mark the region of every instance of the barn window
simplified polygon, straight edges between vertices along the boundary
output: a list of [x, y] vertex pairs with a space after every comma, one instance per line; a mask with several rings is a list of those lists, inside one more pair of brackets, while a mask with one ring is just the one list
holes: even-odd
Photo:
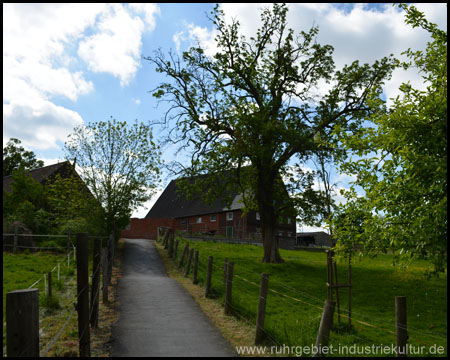
[[260, 218], [260, 213], [258, 212], [256, 212], [256, 220], [258, 220], [259, 222]]
[[233, 213], [232, 212], [228, 212], [227, 215], [227, 220], [233, 220]]
[[210, 215], [210, 220], [211, 222], [215, 222], [216, 220], [216, 215]]
[[202, 217], [200, 216], [201, 217], [197, 217], [197, 223], [202, 223]]

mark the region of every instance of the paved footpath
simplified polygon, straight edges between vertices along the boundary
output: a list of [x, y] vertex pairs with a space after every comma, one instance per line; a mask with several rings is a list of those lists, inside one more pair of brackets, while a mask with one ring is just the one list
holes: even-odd
[[118, 308], [119, 318], [113, 329], [113, 336], [114, 342], [111, 356], [129, 357], [136, 356], [213, 357], [237, 356], [232, 347], [225, 339], [220, 332], [204, 314], [199, 306], [180, 284], [167, 276], [164, 265], [157, 252], [154, 241], [138, 239], [125, 239], [125, 246], [122, 266], [123, 276], [120, 280], [118, 292], [119, 304]]

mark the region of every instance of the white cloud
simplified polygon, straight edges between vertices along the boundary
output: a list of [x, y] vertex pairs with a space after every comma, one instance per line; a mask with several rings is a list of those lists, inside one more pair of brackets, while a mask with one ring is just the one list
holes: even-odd
[[101, 16], [98, 26], [99, 32], [81, 41], [78, 50], [78, 54], [87, 64], [90, 70], [96, 72], [104, 72], [109, 73], [119, 78], [122, 86], [127, 85], [131, 79], [136, 73], [140, 63], [139, 58], [142, 44], [141, 37], [144, 27], [143, 21], [138, 17], [131, 17], [129, 13], [119, 4], [113, 4]]
[[181, 41], [186, 41], [186, 39], [184, 35], [184, 31], [179, 31], [173, 35], [172, 39], [176, 46], [177, 52], [180, 53]]
[[[94, 90], [94, 83], [87, 79], [83, 59], [92, 71], [105, 72], [118, 77], [122, 85], [127, 84], [135, 74], [140, 62], [141, 37], [145, 30], [152, 31], [155, 26], [155, 15], [159, 13], [159, 7], [153, 4], [131, 4], [127, 6], [118, 4], [32, 4], [3, 4], [3, 138], [18, 137], [24, 144], [40, 149], [58, 148], [57, 142], [64, 142], [73, 128], [83, 122], [81, 116], [76, 112], [53, 103], [54, 98], [64, 98], [76, 102], [80, 96], [88, 94]], [[90, 35], [86, 38], [87, 30]]]
[[[142, 37], [145, 30], [152, 31], [156, 24], [155, 16], [160, 13], [159, 7], [154, 4], [129, 4], [129, 8], [138, 16], [133, 16], [126, 7], [120, 4], [110, 4], [101, 15], [99, 21], [96, 26], [99, 31], [84, 39], [79, 43], [78, 54], [87, 64], [90, 70], [96, 72], [105, 72], [119, 78], [122, 86], [128, 85], [130, 80], [134, 77], [140, 65], [141, 57]], [[144, 15], [142, 19], [140, 15]]]
[[205, 51], [205, 55], [211, 57], [218, 52], [218, 48], [214, 40], [218, 33], [219, 32], [215, 29], [210, 30], [205, 27], [196, 26], [192, 24], [189, 24], [188, 27], [189, 40], [191, 41], [191, 45], [195, 45], [200, 44]]
[[156, 25], [156, 21], [155, 16], [160, 14], [160, 11], [159, 6], [153, 3], [132, 3], [128, 6], [138, 14], [144, 14], [146, 27], [148, 31], [152, 31], [155, 27]]
[[[320, 4], [288, 3], [289, 10], [287, 16], [288, 26], [297, 31], [307, 31], [314, 25], [319, 25], [319, 33], [316, 41], [322, 45], [329, 44], [335, 48], [333, 56], [338, 70], [357, 59], [362, 63], [372, 63], [376, 60], [392, 54], [396, 57], [401, 57], [401, 53], [409, 48], [423, 50], [430, 38], [427, 32], [420, 29], [414, 29], [409, 25], [405, 24], [404, 12], [390, 4], [383, 4], [375, 9], [365, 4], [355, 4], [351, 7], [336, 6], [331, 4]], [[271, 5], [256, 3], [224, 3], [219, 6], [224, 11], [226, 24], [230, 24], [233, 18], [240, 22], [241, 32], [248, 39], [255, 34], [261, 23], [260, 18], [261, 9]], [[424, 87], [422, 79], [418, 73], [412, 70], [405, 72], [399, 70], [394, 72], [392, 79], [385, 84], [385, 93], [387, 98], [396, 97], [399, 93], [398, 88], [401, 83], [409, 80], [414, 85]], [[207, 49], [209, 56], [217, 49], [214, 39], [218, 30], [205, 28], [190, 24], [185, 27], [191, 39], [197, 36], [201, 45]], [[429, 21], [436, 23], [446, 31], [447, 11], [445, 3], [415, 4], [420, 11], [424, 11]], [[332, 86], [322, 81], [314, 94], [322, 97]], [[174, 42], [179, 41], [179, 36], [174, 37]]]
[[57, 141], [64, 141], [72, 130], [74, 126], [81, 125], [83, 122], [81, 116], [76, 112], [54, 104], [44, 100], [39, 103], [35, 103], [31, 105], [21, 104], [3, 104], [3, 132], [9, 137], [15, 137], [20, 139], [26, 148], [32, 148], [41, 150], [59, 147]]
[[51, 96], [63, 96], [75, 101], [80, 94], [85, 94], [92, 90], [94, 84], [84, 79], [84, 74], [80, 71], [70, 72], [65, 65], [71, 62], [65, 50], [70, 42], [80, 37], [82, 31], [94, 21], [97, 13], [102, 10], [100, 6], [88, 6], [84, 4], [62, 6], [61, 4], [3, 4], [3, 36], [4, 44], [3, 49], [4, 75], [7, 79], [9, 85], [4, 87], [4, 100], [11, 101], [18, 98], [17, 86], [24, 90], [24, 83], [29, 88], [25, 90], [28, 94], [33, 92], [40, 98], [47, 98]]
[[102, 11], [103, 5], [93, 4], [3, 4], [3, 11], [3, 131], [4, 143], [6, 138], [15, 137], [21, 139], [25, 146], [37, 149], [58, 148], [57, 141], [64, 141], [67, 135], [74, 127], [83, 121], [78, 113], [52, 103], [50, 99], [57, 96], [76, 101], [80, 95], [88, 94], [93, 88], [93, 83], [85, 79], [85, 74], [79, 69], [73, 71], [69, 68], [75, 60], [69, 55], [71, 46], [82, 36], [82, 32], [95, 21], [97, 14]]

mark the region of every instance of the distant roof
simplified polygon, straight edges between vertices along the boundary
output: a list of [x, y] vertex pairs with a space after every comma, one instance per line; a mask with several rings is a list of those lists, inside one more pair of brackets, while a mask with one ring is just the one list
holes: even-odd
[[226, 202], [222, 199], [217, 199], [210, 205], [206, 204], [199, 195], [189, 200], [178, 192], [178, 188], [176, 184], [176, 180], [172, 180], [150, 210], [146, 216], [146, 218], [176, 218], [188, 216], [202, 215], [211, 213], [215, 213], [232, 210], [240, 209], [244, 206], [239, 200], [241, 199], [241, 195], [237, 191], [231, 194], [233, 201], [230, 207], [226, 207]]
[[[35, 180], [42, 184], [53, 174], [62, 168], [71, 165], [69, 161], [65, 161], [59, 163], [43, 167], [37, 169], [29, 170], [28, 173]], [[12, 191], [11, 184], [13, 181], [12, 175], [7, 176], [3, 177], [3, 191], [8, 193]]]
[[234, 194], [232, 206], [227, 208], [224, 199], [216, 199], [213, 204], [209, 205], [202, 201], [199, 195], [190, 200], [188, 200], [182, 195], [177, 192], [178, 188], [177, 187], [176, 180], [172, 180], [147, 214], [146, 218], [175, 218], [187, 216], [201, 215], [220, 212], [230, 210], [234, 210], [242, 208], [243, 204], [238, 202], [241, 196], [237, 193]]

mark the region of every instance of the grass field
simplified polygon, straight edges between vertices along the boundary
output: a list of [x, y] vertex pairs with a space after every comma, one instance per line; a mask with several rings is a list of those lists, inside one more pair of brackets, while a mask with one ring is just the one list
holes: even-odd
[[[13, 254], [4, 252], [3, 257], [3, 351], [5, 355], [6, 343], [5, 335], [6, 331], [6, 294], [12, 290], [26, 289], [42, 277], [42, 279], [34, 288], [39, 289], [40, 353], [42, 354], [68, 319], [74, 308], [73, 304], [76, 300], [76, 264], [72, 252], [70, 260], [70, 267], [67, 267], [67, 256], [63, 253], [39, 252], [30, 254], [26, 253]], [[116, 292], [114, 284], [109, 291], [109, 297], [110, 305], [105, 306], [100, 299], [99, 328], [91, 331], [91, 356], [107, 356], [110, 345], [106, 343], [109, 341], [111, 326], [117, 319], [117, 314], [114, 309], [116, 302]], [[75, 311], [57, 341], [46, 356], [78, 356], [78, 333], [77, 312]], [[57, 269], [53, 273], [53, 298], [57, 300], [52, 302], [44, 295], [44, 283], [43, 276], [53, 269], [60, 262], [60, 271], [61, 281], [57, 283]], [[119, 271], [117, 259], [113, 271], [113, 284], [117, 283]], [[92, 254], [89, 261], [89, 274], [92, 274]]]
[[[75, 297], [76, 289], [76, 281], [75, 279], [76, 267], [72, 252], [70, 260], [70, 267], [67, 267], [67, 258], [66, 254], [45, 252], [31, 253], [23, 253], [13, 254], [3, 252], [3, 347], [5, 350], [6, 314], [6, 294], [11, 291], [28, 288], [38, 280], [42, 280], [32, 288], [39, 288], [39, 294], [40, 326], [43, 330], [40, 335], [42, 344], [48, 332], [49, 325], [60, 322], [56, 318], [61, 317], [61, 321], [68, 316], [70, 308], [65, 309], [67, 304], [71, 304], [69, 298]], [[53, 300], [51, 303], [44, 293], [44, 281], [43, 276], [56, 267], [60, 262], [60, 282], [57, 281], [57, 268], [52, 274], [52, 285]], [[74, 318], [76, 323], [76, 315]]]
[[[315, 341], [324, 303], [327, 297], [326, 280], [326, 253], [297, 250], [293, 251], [283, 250], [279, 251], [286, 262], [282, 264], [264, 264], [260, 261], [263, 256], [263, 248], [258, 246], [204, 242], [190, 242], [190, 246], [199, 251], [199, 284], [204, 287], [208, 256], [213, 256], [214, 260], [212, 286], [214, 298], [223, 304], [225, 289], [223, 282], [223, 271], [224, 257], [234, 264], [233, 292], [232, 305], [236, 316], [246, 322], [255, 323], [261, 273], [270, 273], [265, 324], [267, 335], [267, 345], [290, 346], [288, 347], [311, 346]], [[356, 345], [360, 351], [365, 351], [364, 356], [385, 356], [380, 346], [390, 346], [395, 343], [395, 317], [394, 298], [400, 295], [407, 297], [407, 318], [409, 339], [408, 343], [417, 351], [433, 356], [433, 350], [441, 346], [446, 350], [441, 356], [447, 355], [447, 275], [427, 280], [424, 275], [424, 269], [430, 264], [426, 261], [415, 261], [406, 269], [392, 267], [392, 256], [382, 255], [374, 258], [353, 259], [352, 268], [353, 287], [352, 294], [352, 328], [347, 327], [347, 289], [341, 289], [339, 293], [341, 306], [341, 324], [338, 323], [336, 311], [334, 318], [334, 327], [330, 337], [330, 344], [335, 348]], [[338, 263], [338, 274], [340, 282], [347, 283], [347, 262]], [[178, 251], [178, 260], [187, 240], [181, 239]]]

